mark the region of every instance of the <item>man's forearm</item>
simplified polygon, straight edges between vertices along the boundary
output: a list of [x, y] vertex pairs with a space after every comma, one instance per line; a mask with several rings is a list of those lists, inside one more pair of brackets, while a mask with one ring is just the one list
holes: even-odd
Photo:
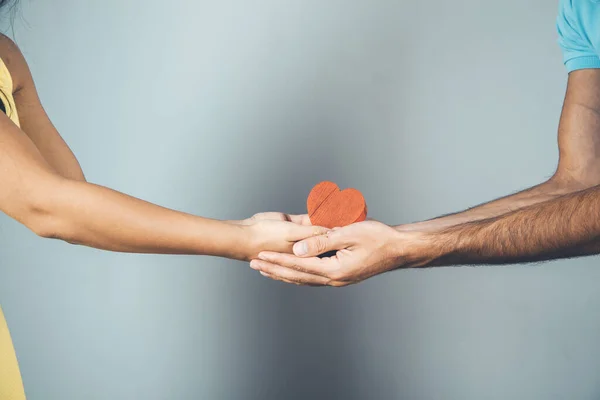
[[452, 226], [469, 222], [486, 219], [498, 216], [529, 206], [557, 198], [566, 194], [574, 192], [583, 189], [582, 185], [577, 185], [573, 183], [568, 183], [553, 179], [523, 191], [476, 206], [461, 212], [446, 215], [430, 220], [402, 225], [395, 227], [401, 231], [437, 231]]
[[496, 217], [449, 227], [436, 232], [425, 233], [425, 248], [429, 248], [424, 266], [437, 266], [479, 264], [502, 264], [532, 262], [600, 253], [600, 185], [592, 188], [566, 195]]

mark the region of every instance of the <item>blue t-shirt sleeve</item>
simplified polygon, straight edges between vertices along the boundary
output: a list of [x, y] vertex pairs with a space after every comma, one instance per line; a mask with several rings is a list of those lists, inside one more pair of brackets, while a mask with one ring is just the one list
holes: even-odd
[[595, 68], [600, 68], [600, 58], [587, 37], [583, 28], [581, 20], [573, 8], [573, 2], [578, 0], [559, 0], [559, 9], [556, 24], [559, 38], [558, 41], [562, 51], [564, 63], [568, 72], [580, 69]]

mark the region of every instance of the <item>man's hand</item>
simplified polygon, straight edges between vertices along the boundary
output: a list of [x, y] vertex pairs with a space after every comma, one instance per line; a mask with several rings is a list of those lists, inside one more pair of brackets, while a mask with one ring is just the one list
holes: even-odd
[[[264, 275], [273, 279], [300, 285], [323, 286], [344, 286], [357, 283], [376, 275], [398, 268], [417, 267], [421, 262], [419, 249], [425, 244], [417, 232], [408, 233], [400, 232], [384, 224], [374, 221], [365, 221], [330, 231], [325, 234], [300, 241], [293, 247], [294, 255], [271, 252], [260, 252], [258, 259], [251, 261], [251, 267], [259, 271]], [[335, 256], [320, 258], [316, 256], [336, 250]]]

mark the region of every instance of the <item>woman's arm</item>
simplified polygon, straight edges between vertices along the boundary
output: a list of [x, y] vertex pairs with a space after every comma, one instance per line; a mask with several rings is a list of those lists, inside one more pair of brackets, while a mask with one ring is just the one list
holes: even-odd
[[21, 128], [33, 142], [49, 165], [59, 174], [66, 178], [85, 182], [85, 177], [78, 161], [73, 153], [49, 119], [41, 103], [28, 65], [20, 50], [12, 40], [5, 36], [0, 34], [0, 56], [7, 66], [13, 79], [13, 95], [19, 116]]
[[62, 239], [69, 242], [112, 251], [140, 253], [193, 254], [212, 255], [244, 260], [253, 259], [262, 249], [290, 252], [295, 241], [316, 234], [324, 233], [323, 229], [284, 221], [264, 220], [251, 221], [247, 224], [231, 223], [198, 217], [160, 207], [101, 186], [65, 178], [59, 174], [51, 167], [31, 140], [5, 115], [0, 112], [0, 210], [22, 223], [42, 237]]

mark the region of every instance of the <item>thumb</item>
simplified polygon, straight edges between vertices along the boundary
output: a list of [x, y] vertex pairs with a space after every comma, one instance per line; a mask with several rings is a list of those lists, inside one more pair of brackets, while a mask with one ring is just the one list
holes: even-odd
[[345, 247], [338, 233], [330, 230], [328, 234], [313, 237], [297, 242], [293, 248], [294, 254], [299, 257], [315, 257], [328, 252], [344, 249]]

